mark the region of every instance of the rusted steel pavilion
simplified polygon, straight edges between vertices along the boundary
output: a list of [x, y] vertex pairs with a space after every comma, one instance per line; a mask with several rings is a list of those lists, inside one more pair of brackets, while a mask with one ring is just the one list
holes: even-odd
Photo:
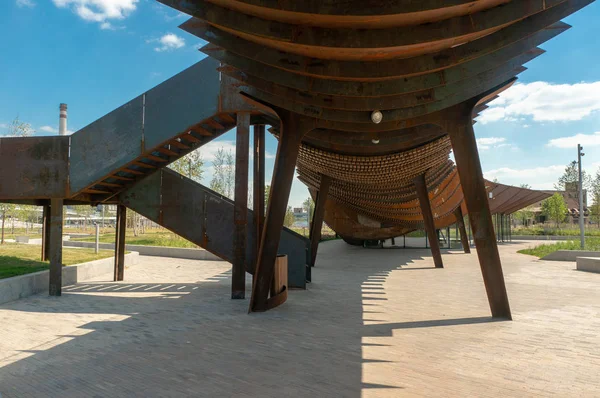
[[[58, 227], [64, 200], [80, 203], [118, 203], [121, 221], [127, 206], [233, 263], [232, 298], [245, 297], [245, 271], [254, 274], [250, 311], [263, 311], [285, 302], [287, 291], [268, 297], [277, 252], [309, 250], [306, 264], [292, 270], [304, 283], [314, 261], [323, 220], [348, 241], [398, 236], [419, 228], [427, 230], [436, 267], [444, 266], [435, 231], [457, 222], [465, 239], [463, 214], [468, 213], [492, 315], [510, 320], [511, 316], [487, 195], [491, 185], [483, 179], [473, 128], [473, 118], [504, 90], [511, 86], [525, 63], [544, 53], [538, 46], [570, 27], [560, 20], [593, 1], [503, 0], [404, 1], [386, 2], [370, 0], [158, 0], [193, 17], [180, 27], [210, 43], [201, 50], [210, 57], [121, 107], [73, 135], [68, 142], [61, 139], [39, 143], [44, 148], [54, 147], [53, 155], [42, 159], [31, 141], [1, 140], [0, 151], [26, 147], [39, 168], [22, 176], [30, 180], [48, 175], [47, 164], [54, 161], [56, 171], [47, 190], [35, 185], [19, 195], [0, 185], [0, 199], [18, 199], [51, 205], [50, 253], [59, 253]], [[164, 166], [220, 135], [237, 126], [235, 202], [231, 202], [167, 170]], [[308, 186], [317, 203], [309, 244], [281, 229], [296, 167], [301, 180]], [[265, 124], [279, 141], [267, 210], [264, 216], [264, 148]], [[255, 125], [254, 213], [247, 211], [249, 126]], [[506, 212], [528, 202], [529, 193], [521, 191], [523, 201], [504, 207]], [[124, 249], [124, 229], [120, 227], [117, 248]], [[116, 278], [123, 278], [118, 264]], [[448, 159], [453, 150], [456, 164]]]

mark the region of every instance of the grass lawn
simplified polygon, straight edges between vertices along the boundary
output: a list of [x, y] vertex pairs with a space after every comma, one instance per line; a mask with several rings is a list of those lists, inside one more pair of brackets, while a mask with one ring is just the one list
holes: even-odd
[[[31, 273], [48, 269], [49, 263], [40, 261], [41, 246], [35, 245], [6, 243], [0, 246], [0, 279]], [[96, 255], [93, 249], [75, 249], [63, 248], [63, 265], [71, 265], [114, 256], [112, 250], [102, 250]]]
[[[518, 253], [532, 255], [541, 258], [554, 252], [560, 250], [581, 250], [580, 245], [580, 240], [574, 241], [568, 241], [560, 242], [549, 244], [543, 244], [536, 246], [532, 248], [525, 249], [518, 251]], [[585, 243], [585, 250], [598, 251], [600, 250], [600, 238], [586, 238]]]
[[[168, 247], [192, 248], [196, 248], [198, 246], [173, 233], [166, 231], [148, 232], [134, 236], [132, 231], [128, 230], [126, 234], [126, 243], [133, 245], [155, 246]], [[100, 242], [105, 243], [115, 243], [115, 234], [112, 233], [100, 235]], [[95, 242], [95, 237], [86, 237], [84, 238], [72, 238], [73, 241]]]

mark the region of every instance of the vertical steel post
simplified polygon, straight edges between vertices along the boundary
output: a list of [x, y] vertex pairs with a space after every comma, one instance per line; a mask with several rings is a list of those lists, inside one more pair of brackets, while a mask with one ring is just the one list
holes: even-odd
[[315, 207], [313, 212], [312, 221], [310, 228], [311, 252], [311, 260], [310, 267], [314, 266], [316, 259], [318, 246], [321, 236], [321, 231], [325, 210], [325, 206], [331, 182], [331, 178], [325, 175], [321, 175], [319, 190], [316, 197]]
[[97, 222], [95, 225], [95, 253], [98, 254], [99, 252], [99, 246], [100, 240], [99, 236], [100, 226]]
[[499, 253], [494, 231], [487, 193], [484, 180], [474, 132], [472, 124], [472, 108], [461, 108], [458, 117], [446, 125], [451, 141], [452, 147], [454, 151], [457, 168], [468, 211], [478, 257], [491, 310], [492, 316], [498, 318], [512, 319], [509, 302], [504, 280]]
[[248, 178], [249, 156], [250, 114], [246, 112], [237, 114], [236, 145], [235, 190], [234, 199], [234, 229], [233, 250], [232, 273], [232, 284], [231, 299], [245, 299], [245, 263], [247, 234]]
[[257, 264], [249, 310], [250, 312], [265, 311], [269, 308], [268, 296], [273, 275], [276, 258], [289, 197], [302, 138], [312, 127], [303, 124], [303, 119], [296, 114], [282, 110], [280, 114], [281, 122], [280, 135], [271, 184], [271, 190], [268, 201], [267, 213], [263, 230]]
[[126, 216], [126, 206], [118, 204], [117, 206], [116, 225], [115, 251], [114, 281], [124, 281], [125, 256]]
[[460, 234], [461, 243], [463, 247], [464, 253], [470, 253], [470, 244], [469, 237], [465, 228], [465, 224], [461, 206], [459, 206], [454, 212]]
[[579, 217], [580, 239], [580, 243], [581, 249], [585, 249], [585, 222], [583, 200], [583, 186], [582, 169], [582, 165], [583, 147], [578, 143], [578, 168], [579, 182], [578, 186], [579, 206]]
[[436, 268], [443, 268], [443, 263], [440, 250], [438, 236], [435, 227], [435, 223], [428, 194], [426, 182], [424, 175], [420, 175], [413, 180], [416, 190], [423, 218], [426, 234], [429, 238], [429, 242], [434, 262]]
[[50, 204], [43, 205], [42, 235], [41, 260], [42, 261], [49, 261], [49, 246], [50, 226], [50, 222], [51, 218], [50, 213]]
[[258, 254], [264, 221], [265, 207], [265, 125], [255, 125], [253, 129], [254, 131], [254, 156], [253, 191], [253, 208], [256, 242], [256, 253], [254, 261], [254, 267], [256, 267], [256, 258]]
[[50, 232], [48, 241], [49, 251], [49, 258], [50, 262], [49, 269], [49, 294], [52, 296], [60, 296], [62, 291], [62, 243], [63, 221], [63, 199], [51, 199], [50, 212]]

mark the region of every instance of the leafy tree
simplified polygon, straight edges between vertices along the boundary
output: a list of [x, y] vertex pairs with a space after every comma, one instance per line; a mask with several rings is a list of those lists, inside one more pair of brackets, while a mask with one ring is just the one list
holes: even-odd
[[531, 205], [527, 207], [522, 209], [516, 212], [515, 213], [515, 219], [521, 220], [522, 224], [526, 226], [529, 220], [533, 218], [535, 213], [534, 212]]
[[36, 220], [38, 212], [37, 211], [37, 206], [31, 205], [20, 205], [14, 209], [17, 214], [19, 220], [25, 224], [26, 234], [30, 233], [29, 232], [29, 226]]
[[593, 203], [590, 207], [591, 217], [594, 222], [597, 222], [600, 228], [600, 169], [598, 169], [594, 178], [591, 183], [592, 197]]
[[33, 135], [34, 131], [29, 123], [21, 122], [18, 116], [11, 122], [8, 128], [7, 136], [12, 137], [25, 137]]
[[287, 209], [284, 220], [284, 226], [288, 227], [288, 228], [292, 226], [294, 224], [295, 220], [293, 211], [291, 206], [288, 206]]
[[308, 216], [308, 223], [310, 226], [312, 218], [314, 210], [315, 204], [312, 198], [312, 197], [309, 196], [303, 203], [303, 207], [306, 212], [307, 212]]
[[1, 223], [1, 227], [0, 244], [4, 244], [5, 228], [5, 222], [7, 217], [14, 217], [15, 208], [15, 204], [5, 203], [0, 203], [0, 209]]
[[545, 200], [542, 204], [542, 213], [551, 220], [556, 222], [556, 227], [558, 228], [560, 222], [564, 221], [568, 210], [565, 202], [563, 196], [559, 193], [555, 193], [553, 196]]
[[271, 188], [270, 185], [265, 185], [265, 212], [268, 206], [270, 191]]
[[169, 168], [197, 182], [201, 182], [203, 174], [204, 161], [199, 150], [196, 150], [184, 156], [171, 164]]
[[224, 195], [225, 185], [224, 178], [225, 180], [225, 152], [223, 148], [220, 148], [215, 155], [215, 159], [212, 161], [214, 172], [213, 177], [210, 183], [210, 188], [216, 192]]
[[[572, 161], [566, 166], [563, 175], [559, 179], [557, 184], [555, 184], [555, 189], [558, 190], [566, 191], [569, 184], [579, 182], [579, 178], [578, 165], [577, 161]], [[588, 189], [591, 184], [591, 177], [583, 169], [582, 171], [583, 189]]]
[[[20, 121], [18, 115], [11, 123], [8, 128], [8, 132], [5, 136], [14, 137], [22, 137], [31, 136], [34, 132], [29, 123], [25, 123]], [[4, 244], [5, 224], [6, 218], [10, 216], [13, 221], [13, 228], [14, 226], [14, 220], [16, 213], [17, 208], [14, 204], [0, 203], [0, 214], [2, 218], [1, 223], [1, 232], [0, 243]]]
[[235, 182], [235, 158], [231, 150], [226, 153], [225, 160], [225, 182], [226, 194], [224, 194], [232, 200], [234, 196]]
[[215, 158], [212, 163], [213, 163], [214, 174], [210, 186], [211, 189], [221, 194], [230, 198], [233, 198], [234, 194], [235, 178], [235, 160], [232, 151], [226, 152], [224, 148], [220, 148], [215, 155]]
[[531, 185], [527, 184], [528, 183], [524, 183], [520, 185], [520, 188], [528, 189], [532, 189]]

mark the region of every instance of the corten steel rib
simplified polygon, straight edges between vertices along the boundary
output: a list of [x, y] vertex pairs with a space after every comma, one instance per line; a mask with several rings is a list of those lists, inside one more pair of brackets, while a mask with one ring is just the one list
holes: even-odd
[[[472, 126], [474, 116], [486, 108], [485, 104], [511, 85], [524, 69], [522, 65], [544, 52], [536, 47], [570, 27], [560, 21], [592, 1], [534, 0], [395, 1], [355, 0], [340, 2], [329, 0], [158, 0], [193, 17], [180, 27], [210, 43], [200, 50], [221, 62], [220, 72], [238, 82], [234, 85], [248, 103], [260, 109], [280, 141], [272, 186], [278, 197], [269, 203], [255, 275], [250, 311], [269, 309], [268, 289], [276, 255], [278, 234], [296, 164], [300, 178], [316, 198], [325, 178], [327, 199], [320, 198], [324, 220], [349, 242], [390, 237], [423, 227], [425, 218], [432, 229], [444, 227], [467, 215], [471, 222], [492, 313], [496, 317], [511, 318], [491, 217], [488, 190], [498, 191], [491, 207], [498, 212], [511, 210], [540, 196], [517, 188], [493, 186], [483, 179]], [[434, 248], [436, 264], [441, 264], [440, 252]], [[456, 167], [449, 159], [450, 150], [454, 150]]]

